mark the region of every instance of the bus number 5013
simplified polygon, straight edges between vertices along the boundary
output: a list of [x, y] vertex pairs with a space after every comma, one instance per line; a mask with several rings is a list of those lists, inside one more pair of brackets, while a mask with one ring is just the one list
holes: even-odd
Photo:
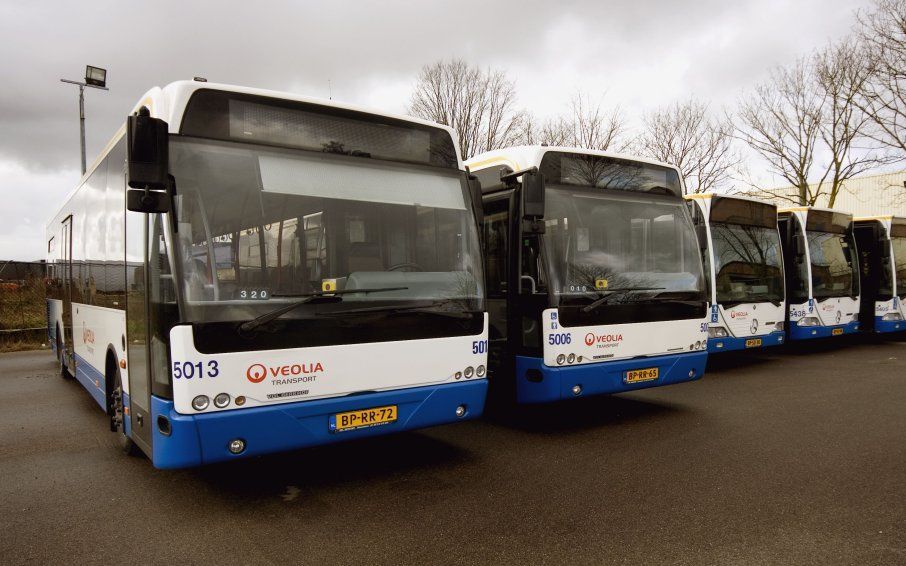
[[206, 376], [212, 378], [219, 375], [219, 368], [217, 360], [209, 360], [206, 365], [206, 372], [204, 362], [199, 361], [195, 363], [189, 362], [173, 362], [173, 376], [176, 380], [180, 378], [189, 379], [196, 377], [201, 378]]

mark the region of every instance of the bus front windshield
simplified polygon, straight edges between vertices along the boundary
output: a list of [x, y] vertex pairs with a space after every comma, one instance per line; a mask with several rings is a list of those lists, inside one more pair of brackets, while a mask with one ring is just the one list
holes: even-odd
[[906, 299], [906, 237], [900, 237], [896, 236], [891, 239], [893, 254], [892, 260], [894, 264], [896, 278], [897, 295], [902, 299]]
[[701, 262], [692, 225], [683, 202], [674, 196], [619, 190], [586, 189], [567, 186], [549, 186], [546, 192], [545, 216], [546, 230], [544, 238], [552, 294], [560, 304], [588, 304], [588, 298], [606, 297], [609, 304], [665, 299], [682, 300], [702, 300], [704, 291]]
[[823, 298], [853, 296], [858, 293], [858, 283], [855, 277], [855, 247], [849, 234], [825, 232], [821, 231], [806, 230], [806, 236], [810, 255], [811, 269], [812, 296], [819, 299]]
[[[245, 320], [312, 294], [341, 291], [333, 301], [313, 301], [284, 315], [289, 319], [371, 306], [428, 306], [442, 310], [480, 310], [483, 285], [477, 234], [462, 173], [454, 169], [380, 161], [369, 157], [270, 148], [254, 145], [175, 137], [171, 143], [170, 165], [177, 184], [175, 245], [186, 318], [193, 321]], [[350, 294], [355, 288], [370, 291]]]
[[715, 286], [717, 302], [725, 305], [746, 302], [766, 302], [779, 303], [783, 301], [783, 275], [779, 234], [776, 229], [760, 226], [715, 222], [710, 224], [715, 272]]

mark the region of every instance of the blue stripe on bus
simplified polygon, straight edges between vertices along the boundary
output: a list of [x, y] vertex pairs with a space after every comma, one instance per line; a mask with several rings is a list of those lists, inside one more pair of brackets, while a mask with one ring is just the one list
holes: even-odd
[[[575, 385], [582, 386], [581, 396], [623, 392], [698, 379], [703, 375], [707, 359], [707, 351], [677, 354], [558, 367], [545, 366], [542, 358], [521, 356], [516, 356], [516, 400], [520, 403], [545, 403], [575, 397], [572, 390]], [[656, 380], [632, 384], [624, 384], [624, 373], [628, 370], [653, 368], [658, 367], [659, 376]]]
[[790, 323], [789, 336], [789, 340], [804, 340], [830, 337], [834, 336], [833, 332], [837, 329], [842, 329], [844, 334], [852, 334], [859, 331], [859, 323], [855, 321], [843, 325], [825, 326], [800, 326], [792, 322]]
[[[756, 350], [761, 348], [779, 345], [783, 344], [785, 340], [785, 331], [776, 331], [767, 335], [744, 337], [735, 337], [713, 338], [708, 338], [708, 349], [709, 353], [717, 353], [727, 351], [743, 350], [747, 349], [752, 350]], [[763, 340], [761, 346], [755, 347], [746, 347], [746, 341], [752, 339], [759, 339]]]
[[883, 320], [881, 316], [875, 316], [875, 324], [874, 328], [876, 333], [882, 333], [897, 332], [906, 330], [906, 322], [902, 321]]
[[[176, 412], [172, 401], [152, 396], [151, 409], [154, 424], [152, 461], [156, 468], [182, 468], [239, 458], [297, 449], [345, 440], [386, 434], [476, 418], [483, 413], [488, 381], [480, 379], [435, 386], [414, 388], [268, 406], [239, 409], [192, 415], [182, 415]], [[330, 432], [329, 427], [330, 416], [340, 412], [378, 407], [396, 404], [398, 411], [398, 420], [390, 424], [342, 432]], [[238, 456], [228, 452], [229, 442], [237, 438], [246, 441], [246, 450]], [[157, 426], [158, 416], [165, 416], [170, 420], [171, 435], [164, 435]], [[456, 418], [455, 409], [464, 404], [468, 412], [464, 418]]]
[[89, 362], [77, 354], [75, 354], [76, 370], [76, 378], [91, 395], [100, 406], [106, 411], [107, 407], [106, 390], [106, 381], [103, 373], [94, 368]]

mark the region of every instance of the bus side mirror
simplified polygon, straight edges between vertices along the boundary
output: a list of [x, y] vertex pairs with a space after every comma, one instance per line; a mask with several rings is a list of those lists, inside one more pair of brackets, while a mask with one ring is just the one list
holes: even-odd
[[794, 254], [798, 263], [802, 263], [804, 259], [806, 247], [806, 242], [804, 234], [799, 233], [794, 236], [792, 240], [792, 245]]
[[473, 175], [468, 175], [467, 180], [470, 195], [472, 202], [472, 206], [477, 224], [481, 227], [483, 220], [483, 205], [481, 184], [477, 177]]
[[535, 168], [530, 169], [522, 172], [522, 208], [523, 218], [535, 220], [543, 218], [544, 214], [545, 196], [545, 185], [543, 175]]
[[129, 211], [145, 213], [167, 213], [170, 209], [170, 197], [168, 193], [161, 191], [154, 191], [139, 189], [129, 189], [127, 192], [127, 201], [126, 206]]
[[705, 224], [695, 224], [695, 231], [700, 250], [707, 250], [707, 232]]
[[143, 106], [138, 113], [127, 118], [127, 172], [128, 186], [137, 189], [166, 189], [168, 185], [168, 125], [165, 121], [151, 117], [148, 108]]

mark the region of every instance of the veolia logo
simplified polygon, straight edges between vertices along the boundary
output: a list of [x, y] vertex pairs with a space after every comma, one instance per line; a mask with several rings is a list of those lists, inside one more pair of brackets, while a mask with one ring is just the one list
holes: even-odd
[[744, 318], [748, 316], [748, 312], [744, 311], [731, 311], [730, 315], [732, 319], [739, 318]]
[[253, 383], [259, 383], [264, 380], [267, 375], [267, 370], [265, 366], [261, 364], [254, 364], [247, 369], [247, 379]]
[[606, 343], [621, 342], [623, 339], [622, 335], [620, 334], [595, 335], [594, 333], [587, 333], [584, 340], [587, 346], [591, 346], [596, 343], [601, 344]]
[[247, 379], [253, 383], [260, 383], [270, 374], [273, 378], [294, 376], [324, 372], [323, 365], [319, 362], [313, 363], [290, 364], [279, 366], [273, 366], [267, 367], [260, 363], [251, 365], [247, 370]]

